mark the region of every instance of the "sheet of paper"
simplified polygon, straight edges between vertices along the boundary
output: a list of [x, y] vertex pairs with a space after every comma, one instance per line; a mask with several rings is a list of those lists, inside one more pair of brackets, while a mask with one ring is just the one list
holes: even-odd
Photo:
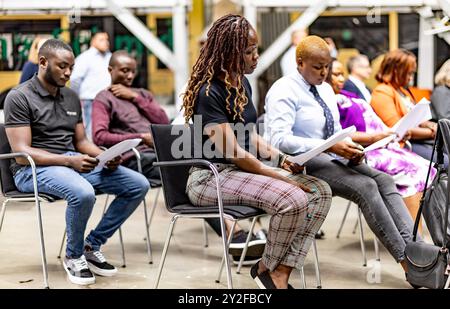
[[355, 126], [351, 126], [336, 133], [330, 137], [322, 143], [311, 150], [305, 153], [295, 156], [289, 157], [289, 161], [302, 165], [309, 160], [318, 155], [332, 146], [349, 136], [356, 131]]
[[142, 139], [139, 138], [135, 139], [131, 139], [125, 140], [113, 146], [102, 153], [100, 154], [96, 157], [99, 161], [98, 167], [102, 167], [106, 164], [105, 163], [126, 152], [137, 146], [141, 143]]
[[430, 103], [431, 102], [424, 98], [412, 108], [409, 113], [402, 118], [392, 127], [393, 131], [397, 133], [396, 141], [401, 140], [408, 130], [417, 127], [421, 123], [426, 121], [432, 118], [430, 107]]
[[364, 149], [364, 153], [366, 153], [373, 150], [384, 147], [385, 146], [395, 139], [396, 135], [394, 134], [392, 134], [372, 144]]

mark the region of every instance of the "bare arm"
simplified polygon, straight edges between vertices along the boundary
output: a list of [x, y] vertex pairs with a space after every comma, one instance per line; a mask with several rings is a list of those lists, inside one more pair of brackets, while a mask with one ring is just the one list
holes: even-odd
[[280, 151], [265, 141], [260, 135], [256, 133], [256, 129], [255, 131], [254, 129], [251, 135], [251, 140], [257, 150], [258, 155], [262, 158], [266, 159], [267, 160], [274, 160], [274, 159], [279, 157], [280, 153]]
[[86, 154], [92, 157], [95, 157], [104, 151], [100, 149], [100, 148], [88, 140], [86, 136], [84, 127], [82, 123], [78, 123], [76, 126], [75, 130], [74, 141], [74, 146], [76, 150], [77, 151], [83, 154]]
[[[310, 189], [299, 184], [286, 177], [281, 175], [276, 171], [263, 164], [254, 156], [240, 147], [229, 124], [227, 123], [223, 123], [206, 128], [206, 132], [215, 145], [217, 150], [224, 154], [224, 157], [228, 159], [243, 171], [250, 173], [262, 175], [270, 177], [287, 182], [293, 185], [298, 186], [304, 190], [310, 192]], [[276, 150], [272, 149], [274, 155]]]
[[[37, 148], [31, 147], [32, 135], [30, 126], [22, 126], [20, 127], [10, 127], [6, 128], [6, 133], [13, 152], [24, 152], [29, 154], [33, 159], [37, 165], [55, 165], [70, 166], [69, 158], [66, 156], [51, 153], [47, 151]], [[28, 161], [24, 158], [16, 158], [16, 163], [23, 165], [29, 165]]]
[[[32, 137], [31, 128], [28, 126], [23, 126], [21, 127], [12, 127], [6, 128], [6, 133], [13, 152], [23, 152], [27, 153], [32, 157], [36, 164], [36, 165], [47, 166], [53, 165], [70, 167], [80, 172], [90, 172], [97, 164], [97, 160], [88, 155], [68, 156], [53, 153], [37, 148], [31, 146]], [[16, 158], [16, 163], [23, 165], [27, 165], [30, 163], [24, 158]]]
[[367, 146], [372, 144], [390, 135], [395, 133], [387, 131], [383, 131], [385, 132], [374, 133], [358, 132], [352, 133], [351, 137], [353, 141], [364, 146]]

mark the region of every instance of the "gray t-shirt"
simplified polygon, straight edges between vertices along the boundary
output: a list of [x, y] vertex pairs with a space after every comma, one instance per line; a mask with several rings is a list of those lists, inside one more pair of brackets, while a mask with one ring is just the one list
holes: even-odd
[[[31, 147], [38, 148], [53, 153], [60, 154], [70, 151], [75, 151], [73, 140], [75, 133], [75, 128], [77, 124], [82, 122], [82, 118], [81, 107], [79, 99], [75, 92], [68, 88], [64, 87], [59, 89], [58, 94], [54, 97], [42, 86], [36, 74], [32, 79], [13, 88], [8, 94], [5, 100], [4, 113], [5, 111], [5, 127], [18, 127], [27, 126], [31, 128], [32, 136]], [[12, 166], [13, 174], [21, 167], [13, 164], [17, 166]]]

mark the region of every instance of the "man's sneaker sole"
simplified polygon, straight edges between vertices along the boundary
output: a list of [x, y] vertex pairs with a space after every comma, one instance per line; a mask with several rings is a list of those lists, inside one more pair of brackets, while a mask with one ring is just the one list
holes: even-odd
[[[249, 256], [262, 256], [266, 244], [266, 240], [252, 240], [254, 241], [250, 241], [248, 246], [246, 255]], [[234, 256], [239, 256], [242, 254], [245, 243], [237, 243], [233, 244], [230, 244], [229, 249], [229, 253]]]
[[87, 262], [90, 270], [97, 275], [105, 277], [110, 277], [116, 274], [119, 271], [115, 268], [110, 270], [107, 270], [99, 268], [92, 263], [88, 261]]
[[87, 285], [94, 284], [95, 282], [95, 277], [93, 274], [93, 277], [89, 278], [83, 278], [72, 275], [69, 270], [66, 264], [65, 265], [65, 261], [63, 261], [63, 267], [67, 274], [69, 281], [75, 284], [80, 285]]

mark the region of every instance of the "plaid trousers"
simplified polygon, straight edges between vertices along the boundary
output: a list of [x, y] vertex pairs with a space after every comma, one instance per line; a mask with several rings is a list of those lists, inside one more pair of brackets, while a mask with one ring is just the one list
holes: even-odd
[[[265, 250], [262, 258], [264, 265], [272, 271], [280, 264], [298, 269], [303, 266], [305, 259], [316, 233], [321, 226], [330, 208], [332, 196], [330, 188], [326, 182], [311, 176], [302, 174], [292, 174], [282, 169], [275, 169], [280, 173], [317, 191], [308, 194], [298, 187], [284, 181], [261, 175], [244, 172], [233, 164], [215, 164], [218, 169], [224, 205], [242, 205], [255, 207], [263, 210], [271, 216]], [[187, 184], [186, 191], [192, 204], [198, 206], [217, 205], [216, 185], [213, 173], [208, 169], [192, 167]]]

